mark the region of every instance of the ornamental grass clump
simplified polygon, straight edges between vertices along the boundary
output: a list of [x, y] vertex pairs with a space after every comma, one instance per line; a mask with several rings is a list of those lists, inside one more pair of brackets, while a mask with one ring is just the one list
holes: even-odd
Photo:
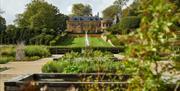
[[25, 55], [29, 57], [37, 56], [41, 58], [43, 57], [47, 57], [50, 56], [50, 53], [47, 47], [43, 46], [26, 46], [25, 49]]

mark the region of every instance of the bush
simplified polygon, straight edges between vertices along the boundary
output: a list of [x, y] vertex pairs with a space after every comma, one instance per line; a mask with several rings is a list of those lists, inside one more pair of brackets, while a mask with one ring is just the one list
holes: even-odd
[[5, 64], [13, 60], [13, 57], [2, 57], [1, 55], [0, 60], [0, 64]]
[[26, 60], [30, 61], [34, 61], [40, 59], [40, 57], [38, 56], [34, 56], [32, 57], [28, 57], [28, 59]]
[[15, 49], [14, 47], [5, 47], [7, 46], [0, 48], [1, 52], [0, 50], [0, 55], [3, 56], [15, 56], [15, 52], [16, 54]]
[[25, 55], [29, 57], [39, 56], [40, 57], [45, 57], [50, 56], [50, 53], [47, 47], [43, 46], [26, 46], [25, 51]]

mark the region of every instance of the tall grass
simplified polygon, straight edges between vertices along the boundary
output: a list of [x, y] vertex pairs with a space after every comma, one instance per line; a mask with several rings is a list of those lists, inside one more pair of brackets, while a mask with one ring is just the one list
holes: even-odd
[[41, 57], [45, 57], [50, 56], [50, 53], [48, 48], [44, 46], [26, 46], [25, 49], [25, 55], [29, 57], [37, 56]]

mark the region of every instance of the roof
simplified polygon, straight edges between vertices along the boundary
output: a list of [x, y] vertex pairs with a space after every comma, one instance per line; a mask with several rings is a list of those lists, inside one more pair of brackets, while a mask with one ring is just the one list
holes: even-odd
[[72, 21], [98, 21], [102, 20], [100, 17], [96, 16], [72, 16], [74, 17], [70, 17], [69, 20]]

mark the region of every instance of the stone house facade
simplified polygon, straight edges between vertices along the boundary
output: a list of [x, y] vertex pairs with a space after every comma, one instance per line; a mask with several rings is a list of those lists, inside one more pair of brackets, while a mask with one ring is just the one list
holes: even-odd
[[101, 33], [105, 31], [106, 29], [112, 25], [113, 21], [112, 19], [104, 19], [97, 16], [76, 16], [72, 17], [68, 17], [70, 18], [66, 21], [67, 23], [67, 31], [71, 33], [84, 33], [86, 31], [89, 33]]

